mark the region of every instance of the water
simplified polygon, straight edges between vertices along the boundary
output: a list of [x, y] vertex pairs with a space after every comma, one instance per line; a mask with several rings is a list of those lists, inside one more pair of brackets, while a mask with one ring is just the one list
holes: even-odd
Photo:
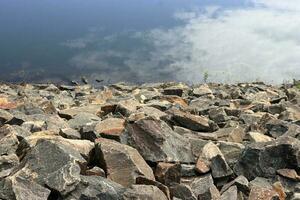
[[21, 81], [42, 82], [67, 82], [71, 80], [80, 80], [80, 76], [85, 76], [91, 81], [102, 79], [106, 83], [122, 81], [139, 82], [170, 81], [201, 82], [205, 73], [210, 81], [227, 82], [260, 80], [278, 83], [300, 77], [299, 59], [300, 55], [300, 0], [287, 0], [283, 2], [278, 0], [183, 0], [66, 0], [1, 0], [0, 5], [0, 80], [15, 82]]

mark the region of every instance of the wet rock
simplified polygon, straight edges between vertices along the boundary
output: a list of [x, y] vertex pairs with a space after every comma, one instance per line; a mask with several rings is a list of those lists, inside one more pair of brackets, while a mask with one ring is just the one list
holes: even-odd
[[129, 187], [136, 182], [134, 181], [138, 176], [143, 175], [149, 179], [154, 181], [154, 175], [151, 168], [147, 164], [139, 153], [135, 149], [131, 147], [111, 140], [105, 139], [97, 139], [95, 148], [96, 154], [100, 167], [104, 169], [107, 175], [107, 177], [113, 181], [122, 185], [125, 187]]
[[145, 199], [150, 200], [168, 200], [164, 193], [155, 186], [149, 185], [133, 185], [132, 187], [127, 189], [124, 194], [123, 198], [125, 199], [123, 200], [132, 200], [130, 199], [143, 200]]
[[205, 117], [201, 116], [194, 115], [177, 110], [173, 110], [168, 112], [171, 114], [173, 120], [180, 125], [191, 130], [197, 131], [212, 132], [218, 129], [217, 125]]
[[180, 164], [162, 163], [161, 161], [157, 166], [155, 172], [155, 176], [157, 180], [165, 185], [169, 186], [170, 185], [173, 183], [180, 183], [181, 175], [181, 168]]
[[125, 130], [125, 121], [124, 119], [116, 118], [109, 118], [97, 123], [97, 125], [95, 127], [95, 133], [102, 136], [103, 137], [120, 141], [121, 140], [121, 136]]
[[276, 170], [280, 169], [287, 168], [293, 169], [299, 167], [298, 160], [300, 144], [298, 140], [294, 138], [288, 137], [282, 137], [271, 142], [265, 143], [254, 143], [247, 146], [242, 155], [239, 161], [235, 167], [236, 174], [241, 174], [251, 180], [258, 176], [267, 178], [276, 176]]
[[188, 163], [196, 161], [191, 151], [191, 147], [188, 141], [183, 137], [175, 132], [163, 121], [150, 118], [140, 120], [132, 124], [128, 124], [127, 129], [128, 133], [128, 143], [132, 146], [138, 150], [145, 160], [153, 162], [176, 162], [178, 161]]

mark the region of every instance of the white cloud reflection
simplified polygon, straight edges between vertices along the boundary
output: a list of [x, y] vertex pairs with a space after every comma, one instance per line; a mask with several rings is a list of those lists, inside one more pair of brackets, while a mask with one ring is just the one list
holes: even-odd
[[[119, 51], [114, 50], [97, 52], [87, 52], [74, 56], [70, 62], [76, 65], [99, 70], [104, 69], [108, 71], [116, 66], [107, 61], [114, 58], [122, 59], [118, 67], [125, 65], [123, 74], [130, 78], [127, 74], [134, 73], [137, 81], [158, 81], [155, 79], [175, 79], [180, 81], [195, 82], [201, 82], [204, 72], [208, 72], [210, 81], [234, 82], [262, 80], [267, 82], [278, 83], [300, 77], [300, 0], [254, 0], [255, 7], [251, 8], [240, 8], [221, 10], [217, 7], [208, 7], [204, 13], [199, 11], [176, 13], [176, 18], [184, 21], [183, 25], [167, 29], [156, 29], [146, 32], [129, 33], [127, 37], [145, 42], [149, 47], [136, 46], [128, 51]], [[92, 41], [76, 39], [78, 40], [65, 44], [75, 48], [83, 48]], [[108, 42], [117, 41], [116, 37]]]

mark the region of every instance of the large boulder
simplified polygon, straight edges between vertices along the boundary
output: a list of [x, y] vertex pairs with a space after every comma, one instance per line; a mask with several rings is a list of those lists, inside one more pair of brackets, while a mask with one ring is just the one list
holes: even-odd
[[122, 185], [125, 187], [129, 187], [135, 183], [135, 180], [138, 176], [143, 175], [149, 179], [155, 180], [153, 172], [151, 168], [147, 164], [143, 158], [138, 152], [137, 150], [129, 146], [110, 140], [101, 138], [96, 140], [95, 155], [97, 162], [100, 166], [102, 168], [106, 171], [107, 177], [113, 181]]
[[145, 160], [153, 162], [176, 162], [176, 161], [189, 163], [191, 162], [195, 162], [195, 159], [191, 151], [191, 146], [188, 140], [182, 136], [175, 132], [163, 121], [151, 118], [147, 118], [145, 119], [139, 120], [132, 124], [127, 124], [127, 130], [128, 144], [132, 146], [138, 150]]
[[300, 159], [300, 141], [297, 139], [289, 137], [281, 137], [273, 141], [264, 143], [253, 143], [247, 146], [242, 154], [240, 159], [235, 168], [235, 172], [246, 177], [251, 180], [258, 176], [262, 177], [271, 178], [276, 175], [276, 170], [285, 168], [292, 169], [299, 169]]

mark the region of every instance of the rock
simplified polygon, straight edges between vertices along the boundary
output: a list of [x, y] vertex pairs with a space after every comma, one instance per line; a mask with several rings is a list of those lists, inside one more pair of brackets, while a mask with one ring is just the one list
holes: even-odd
[[19, 159], [16, 154], [10, 154], [8, 155], [4, 155], [0, 156], [0, 179], [5, 177], [9, 175], [13, 169], [15, 167], [19, 165]]
[[189, 186], [181, 184], [175, 183], [170, 186], [169, 187], [171, 195], [174, 198], [172, 199], [176, 198], [184, 200], [197, 200], [196, 196], [193, 194], [192, 190]]
[[0, 156], [5, 155], [14, 154], [16, 151], [18, 147], [19, 142], [17, 136], [13, 130], [12, 130], [10, 126], [4, 126], [0, 128]]
[[248, 133], [249, 137], [249, 140], [252, 142], [258, 143], [259, 142], [269, 142], [273, 140], [274, 140], [274, 139], [261, 133], [257, 132], [250, 132]]
[[282, 176], [295, 181], [300, 181], [300, 177], [294, 169], [279, 169], [275, 172], [281, 176]]
[[157, 166], [155, 172], [155, 176], [157, 180], [165, 185], [169, 186], [170, 185], [173, 183], [180, 183], [181, 175], [181, 168], [180, 164], [162, 163], [161, 161]]
[[242, 198], [238, 198], [238, 191], [236, 186], [232, 186], [226, 190], [222, 195], [220, 199], [223, 200], [238, 200]]
[[96, 166], [91, 169], [86, 170], [86, 171], [85, 175], [90, 176], [99, 176], [106, 177], [105, 171], [101, 168]]
[[129, 187], [136, 182], [134, 181], [138, 176], [143, 175], [151, 180], [155, 180], [154, 175], [151, 168], [147, 164], [137, 150], [131, 147], [111, 140], [100, 138], [96, 140], [96, 145], [95, 149], [97, 158], [99, 163], [99, 166], [105, 170], [107, 177], [113, 181], [122, 185], [125, 187]]
[[191, 147], [187, 139], [186, 139], [172, 130], [166, 123], [160, 120], [149, 118], [145, 119], [139, 120], [132, 124], [128, 124], [126, 128], [128, 136], [128, 143], [132, 146], [138, 150], [145, 160], [153, 162], [182, 162], [186, 163], [195, 162], [195, 159], [191, 151]]
[[229, 189], [230, 187], [235, 186], [237, 187], [237, 189], [247, 195], [248, 195], [250, 191], [249, 184], [249, 183], [246, 177], [242, 176], [238, 176], [237, 178], [223, 186], [220, 192], [223, 193]]
[[218, 141], [217, 145], [224, 156], [226, 161], [230, 167], [233, 167], [238, 161], [240, 157], [240, 156], [245, 148], [245, 147], [243, 144], [230, 142]]
[[192, 92], [194, 96], [199, 97], [208, 95], [212, 95], [213, 94], [211, 89], [210, 89], [208, 85], [204, 84], [206, 85], [200, 85], [199, 87], [195, 88], [194, 88]]
[[204, 197], [206, 193], [210, 193], [210, 189], [211, 191], [213, 186], [214, 188], [214, 183], [211, 174], [207, 174], [205, 175], [204, 175], [194, 178], [190, 184], [189, 184], [195, 196], [199, 199], [199, 194], [200, 196], [204, 195]]
[[131, 99], [127, 100], [125, 100], [121, 101], [117, 104], [115, 112], [119, 112], [120, 113], [124, 116], [128, 116], [137, 110], [137, 107], [141, 105], [140, 104], [138, 101]]
[[169, 111], [168, 113], [170, 113], [172, 117], [173, 120], [180, 125], [191, 130], [197, 131], [212, 132], [218, 129], [217, 125], [205, 117], [201, 116], [194, 115], [177, 110], [172, 110], [172, 112]]
[[153, 117], [157, 119], [161, 119], [163, 117], [167, 115], [167, 114], [163, 112], [158, 109], [153, 107], [144, 106], [140, 108], [136, 111], [139, 112], [144, 113], [146, 117], [147, 116]]
[[120, 141], [121, 140], [121, 136], [125, 130], [125, 121], [124, 119], [116, 118], [108, 118], [104, 120], [97, 123], [97, 124], [95, 127], [95, 133], [102, 136], [103, 137]]
[[133, 185], [132, 187], [127, 189], [124, 194], [123, 198], [125, 199], [123, 200], [133, 200], [131, 199], [140, 200], [146, 200], [144, 199], [151, 200], [168, 200], [164, 193], [155, 186], [149, 185]]
[[39, 140], [36, 144], [26, 156], [22, 161], [21, 166], [24, 166], [13, 176], [27, 178], [30, 180], [33, 180], [37, 183], [41, 185], [47, 185], [49, 188], [54, 189], [59, 192], [63, 195], [65, 195], [74, 190], [76, 186], [80, 181], [80, 176], [81, 170], [84, 170], [86, 168], [87, 162], [75, 149], [68, 146], [56, 143], [54, 141], [44, 140]]
[[253, 187], [252, 186], [249, 196], [248, 200], [272, 200], [276, 199], [280, 200], [279, 195], [276, 191], [272, 189], [256, 187], [257, 186]]
[[181, 176], [184, 177], [193, 177], [197, 176], [197, 173], [196, 168], [194, 164], [181, 164]]
[[102, 111], [100, 106], [96, 105], [86, 105], [88, 106], [75, 107], [67, 109], [61, 110], [58, 112], [59, 116], [68, 120], [69, 120], [75, 117], [77, 114], [82, 113], [88, 113], [96, 115], [100, 115]]
[[228, 165], [224, 157], [224, 156], [220, 150], [216, 145], [211, 142], [208, 142], [203, 148], [201, 157], [204, 159], [205, 159], [211, 163], [209, 164], [212, 172], [212, 176], [215, 178], [221, 178], [230, 176], [233, 172], [232, 171]]
[[198, 173], [203, 174], [204, 174], [210, 171], [210, 167], [207, 165], [203, 159], [199, 158], [197, 161], [195, 169]]
[[242, 143], [243, 140], [245, 136], [245, 132], [244, 128], [240, 127], [241, 126], [237, 126], [235, 127], [224, 128], [217, 130], [219, 131], [214, 132], [215, 136], [216, 135], [218, 140], [222, 140], [230, 142]]
[[166, 88], [163, 90], [163, 94], [166, 95], [176, 95], [181, 97], [183, 93], [183, 89], [182, 88], [172, 87], [168, 87], [170, 88]]
[[244, 175], [246, 178], [251, 180], [258, 176], [263, 177], [270, 178], [276, 176], [276, 170], [281, 169], [288, 168], [293, 169], [299, 166], [298, 160], [299, 154], [300, 143], [297, 139], [289, 137], [281, 137], [271, 142], [265, 143], [253, 143], [247, 146], [242, 155], [239, 161], [235, 167], [235, 171], [237, 174]]
[[281, 136], [287, 132], [289, 128], [287, 123], [281, 120], [276, 119], [272, 119], [265, 123], [264, 125], [266, 129], [268, 135], [270, 135], [274, 138], [277, 138]]
[[166, 196], [169, 200], [171, 200], [170, 192], [168, 187], [161, 183], [153, 180], [147, 179], [146, 177], [140, 176], [136, 178], [136, 184], [145, 185], [152, 185], [158, 187]]
[[213, 185], [209, 187], [208, 191], [207, 191], [204, 193], [198, 195], [198, 199], [209, 200], [218, 200], [222, 197], [221, 196], [217, 188], [215, 188], [217, 187]]
[[81, 179], [80, 183], [78, 183], [75, 190], [70, 193], [67, 197], [65, 197], [66, 200], [81, 199], [101, 199], [114, 200], [118, 200], [122, 199], [122, 196], [125, 190], [122, 186], [118, 184], [100, 176], [81, 176], [80, 179]]
[[32, 199], [39, 200], [43, 200], [48, 199], [49, 196], [51, 191], [48, 189], [37, 184], [36, 183], [26, 179], [27, 178], [15, 177], [12, 177], [0, 180], [0, 198], [3, 199], [8, 199], [25, 200]]
[[6, 111], [2, 109], [0, 109], [0, 126], [1, 126], [12, 119], [13, 119], [13, 115]]
[[69, 139], [80, 139], [81, 137], [80, 133], [76, 130], [71, 128], [66, 128], [64, 129], [60, 129], [60, 130], [59, 134], [63, 137]]
[[79, 130], [86, 125], [90, 123], [97, 122], [101, 120], [99, 117], [93, 114], [87, 113], [80, 113], [76, 115], [75, 114], [74, 118], [70, 119], [68, 122], [70, 127], [76, 130]]
[[225, 108], [220, 107], [218, 108], [213, 108], [209, 110], [208, 115], [209, 113], [209, 118], [215, 122], [215, 123], [219, 124], [223, 123], [228, 120], [227, 114], [226, 113], [224, 109]]

